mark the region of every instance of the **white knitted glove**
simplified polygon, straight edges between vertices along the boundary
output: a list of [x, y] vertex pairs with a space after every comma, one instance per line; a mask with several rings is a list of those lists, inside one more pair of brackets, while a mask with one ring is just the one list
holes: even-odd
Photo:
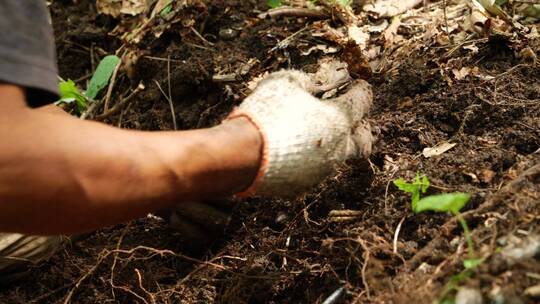
[[325, 100], [321, 100], [312, 95], [321, 93], [347, 83], [350, 79], [345, 65], [338, 62], [322, 63], [319, 73], [309, 74], [299, 71], [291, 70], [272, 73], [260, 82], [254, 91], [228, 118], [245, 116], [257, 126], [263, 138], [263, 154], [260, 170], [252, 186], [239, 195], [244, 196], [255, 194], [265, 196], [287, 196], [299, 194], [320, 182], [333, 171], [335, 165], [343, 162], [349, 158], [369, 155], [371, 151], [372, 138], [369, 124], [363, 119], [372, 104], [372, 95], [370, 85], [362, 80], [354, 82], [346, 93], [336, 98]]

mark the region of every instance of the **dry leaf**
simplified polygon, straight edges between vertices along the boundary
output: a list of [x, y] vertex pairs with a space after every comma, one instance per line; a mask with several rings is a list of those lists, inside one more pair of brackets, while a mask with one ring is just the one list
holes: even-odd
[[423, 2], [423, 0], [379, 0], [374, 3], [371, 3], [364, 5], [363, 10], [367, 12], [371, 13], [379, 17], [392, 17], [400, 14], [408, 10], [413, 8]]
[[383, 36], [385, 40], [385, 48], [387, 48], [400, 40], [402, 39], [402, 36], [397, 34], [398, 29], [401, 24], [401, 22], [399, 18], [394, 18], [391, 23], [388, 27], [383, 33]]
[[380, 33], [384, 31], [388, 28], [389, 24], [389, 23], [386, 19], [382, 19], [378, 24], [373, 24], [368, 26], [368, 31], [371, 33]]
[[436, 146], [429, 148], [424, 148], [422, 153], [424, 157], [429, 158], [431, 157], [440, 155], [444, 153], [452, 148], [456, 145], [456, 143], [452, 143], [444, 142]]
[[317, 51], [321, 51], [325, 54], [333, 54], [338, 52], [339, 50], [339, 48], [321, 44], [314, 46], [305, 51], [302, 52], [301, 55], [306, 56], [310, 55], [312, 52]]
[[477, 54], [479, 52], [479, 48], [474, 44], [470, 44], [472, 45], [466, 45], [462, 47], [463, 49], [471, 51], [472, 54]]
[[355, 25], [353, 25], [348, 27], [348, 37], [354, 41], [360, 48], [360, 49], [365, 50], [370, 39], [370, 35]]
[[487, 184], [491, 183], [496, 174], [495, 172], [489, 169], [485, 169], [481, 171], [479, 175], [479, 179], [483, 182]]
[[462, 80], [466, 78], [471, 72], [472, 69], [469, 67], [463, 67], [460, 69], [453, 69], [452, 71], [454, 75], [457, 80]]
[[147, 0], [96, 0], [96, 6], [99, 13], [110, 15], [114, 17], [117, 17], [123, 14], [128, 15], [134, 16], [142, 13], [148, 9], [149, 3]]

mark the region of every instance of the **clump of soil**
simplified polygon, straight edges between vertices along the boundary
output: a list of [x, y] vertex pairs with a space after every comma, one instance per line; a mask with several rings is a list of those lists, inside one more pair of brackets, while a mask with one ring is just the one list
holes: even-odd
[[[489, 80], [471, 77], [451, 82], [440, 73], [437, 64], [444, 51], [427, 48], [405, 60], [391, 73], [373, 74], [370, 79], [375, 96], [371, 118], [377, 140], [370, 161], [353, 161], [310, 193], [296, 200], [265, 200], [255, 198], [239, 203], [234, 212], [232, 222], [220, 239], [204, 250], [186, 242], [180, 233], [169, 229], [164, 221], [150, 217], [94, 232], [77, 242], [67, 245], [51, 260], [36, 267], [26, 281], [1, 290], [2, 302], [143, 303], [319, 303], [343, 286], [345, 291], [336, 303], [430, 302], [438, 297], [451, 276], [462, 271], [463, 245], [462, 231], [449, 214], [412, 214], [408, 197], [393, 187], [391, 181], [398, 177], [412, 178], [418, 171], [428, 176], [432, 184], [430, 193], [463, 191], [474, 195], [465, 212], [478, 248], [487, 261], [463, 284], [478, 288], [486, 295], [499, 286], [507, 296], [523, 297], [523, 289], [536, 283], [527, 273], [540, 271], [540, 263], [532, 257], [513, 267], [498, 259], [496, 239], [519, 230], [532, 234], [539, 231], [539, 172], [528, 171], [540, 162], [540, 70], [537, 63], [522, 62], [509, 47], [509, 41], [488, 41], [479, 42], [480, 52], [462, 62], [496, 78]], [[267, 9], [265, 1], [229, 1], [209, 1], [206, 11], [194, 19], [197, 27], [204, 23], [204, 42], [188, 28], [176, 23], [160, 37], [144, 40], [138, 49], [144, 53], [133, 67], [135, 76], [119, 75], [113, 98], [122, 98], [141, 81], [147, 86], [123, 111], [106, 118], [104, 122], [127, 128], [146, 130], [170, 130], [174, 128], [169, 104], [156, 83], [165, 88], [171, 83], [174, 112], [179, 130], [214, 125], [246, 96], [246, 82], [266, 71], [288, 68], [313, 69], [322, 52], [303, 57], [295, 48], [275, 49], [276, 43], [302, 30], [305, 24], [295, 18], [269, 19], [250, 24], [257, 10]], [[92, 71], [101, 53], [114, 53], [123, 43], [109, 34], [119, 23], [114, 19], [96, 14], [94, 5], [86, 2], [54, 1], [51, 10], [57, 39], [60, 73], [63, 78], [82, 79]], [[447, 141], [457, 144], [442, 155], [429, 158], [422, 157], [421, 150]], [[351, 221], [337, 222], [329, 215], [331, 210], [361, 210], [361, 215]], [[216, 81], [212, 75], [232, 73], [252, 60], [257, 60], [246, 72], [230, 82]], [[397, 242], [393, 241], [398, 225], [400, 230]]]

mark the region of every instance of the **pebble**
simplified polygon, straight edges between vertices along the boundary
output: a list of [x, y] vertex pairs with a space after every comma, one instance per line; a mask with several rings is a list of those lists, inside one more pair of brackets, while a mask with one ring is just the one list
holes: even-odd
[[526, 296], [532, 297], [537, 299], [540, 298], [540, 284], [538, 285], [531, 286], [527, 288], [526, 288], [524, 292]]
[[288, 219], [289, 218], [287, 214], [282, 212], [279, 212], [275, 220], [276, 224], [280, 224], [280, 225], [285, 223]]
[[[491, 300], [491, 304], [524, 304], [520, 297], [516, 296], [513, 291], [515, 290], [514, 286], [506, 286], [507, 290], [505, 292], [500, 286], [496, 286], [492, 288], [493, 289], [489, 292], [489, 296]], [[508, 289], [510, 289], [510, 292], [508, 292]]]
[[522, 239], [516, 238], [509, 238], [500, 241], [508, 244], [502, 249], [500, 253], [503, 258], [511, 265], [512, 265], [521, 260], [529, 259], [537, 256], [540, 252], [540, 235], [531, 235]]
[[458, 291], [455, 298], [455, 304], [483, 304], [483, 300], [482, 295], [478, 289], [471, 288], [465, 287], [461, 287]]
[[423, 262], [417, 269], [417, 271], [419, 271], [425, 274], [428, 274], [433, 272], [435, 268], [434, 266], [427, 264], [429, 263]]
[[219, 37], [224, 40], [230, 40], [236, 38], [238, 34], [238, 31], [235, 30], [230, 28], [226, 28], [224, 29], [220, 29], [219, 33]]

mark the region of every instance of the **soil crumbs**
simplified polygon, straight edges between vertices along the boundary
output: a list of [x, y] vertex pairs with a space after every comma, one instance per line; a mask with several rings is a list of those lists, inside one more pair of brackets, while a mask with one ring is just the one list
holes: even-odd
[[[360, 56], [351, 56], [350, 44], [313, 33], [345, 25], [349, 16], [336, 6], [325, 6], [333, 14], [324, 20], [290, 16], [260, 19], [256, 15], [268, 9], [266, 1], [175, 1], [173, 18], [145, 19], [138, 31], [141, 40], [127, 45], [121, 30], [133, 26], [134, 18], [117, 18], [97, 13], [94, 1], [54, 1], [50, 7], [57, 40], [60, 74], [83, 86], [102, 56], [121, 51], [124, 64], [117, 77], [109, 109], [102, 108], [88, 116], [126, 129], [157, 130], [187, 129], [215, 125], [249, 93], [248, 82], [264, 73], [290, 67], [312, 72], [320, 58], [331, 56], [347, 61], [354, 76], [369, 79], [375, 96], [371, 119], [377, 141], [369, 161], [352, 161], [310, 193], [294, 201], [253, 199], [241, 202], [235, 209], [230, 226], [210, 248], [196, 248], [162, 220], [153, 216], [91, 233], [77, 242], [69, 243], [49, 261], [36, 266], [25, 281], [1, 288], [0, 303], [363, 303], [425, 303], [454, 298], [457, 290], [467, 287], [496, 303], [534, 303], [534, 292], [530, 287], [540, 283], [540, 263], [536, 258], [540, 241], [540, 70], [537, 62], [539, 38], [516, 39], [516, 35], [486, 34], [455, 43], [442, 22], [434, 25], [442, 31], [418, 42], [419, 27], [406, 23], [419, 20], [403, 18], [395, 29], [372, 33], [371, 42], [382, 50], [368, 74]], [[451, 215], [438, 213], [412, 214], [409, 197], [395, 188], [391, 182], [400, 176], [410, 180], [418, 173], [428, 176], [432, 185], [427, 194], [461, 191], [473, 195], [463, 214], [469, 225], [482, 264], [469, 272], [462, 265], [467, 250], [462, 230]], [[451, 150], [429, 158], [423, 157], [422, 150], [448, 142], [456, 144]], [[411, 10], [418, 15], [442, 9], [444, 1]], [[146, 87], [121, 107], [115, 108], [115, 100], [124, 100], [141, 82]], [[336, 210], [361, 211], [345, 219], [335, 218]], [[458, 9], [461, 1], [449, 1], [449, 14]], [[171, 88], [173, 118], [166, 94], [169, 83]], [[361, 6], [354, 4], [353, 10], [360, 16]], [[368, 15], [366, 24], [375, 21]]]

